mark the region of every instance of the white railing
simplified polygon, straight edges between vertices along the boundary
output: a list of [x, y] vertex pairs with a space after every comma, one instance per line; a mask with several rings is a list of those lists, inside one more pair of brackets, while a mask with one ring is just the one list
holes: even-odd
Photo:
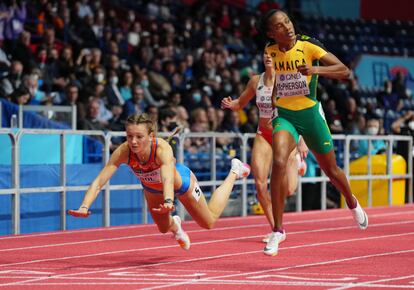
[[39, 112], [49, 119], [51, 119], [46, 116], [50, 114], [54, 115], [56, 113], [66, 113], [70, 114], [70, 125], [72, 130], [76, 130], [77, 128], [77, 110], [76, 105], [68, 106], [42, 105], [44, 106], [34, 105], [19, 105], [18, 122], [18, 126], [19, 128], [23, 128], [23, 116], [24, 112]]
[[[66, 230], [66, 191], [86, 191], [89, 185], [79, 186], [67, 186], [66, 181], [66, 156], [65, 135], [77, 135], [100, 136], [104, 142], [104, 147], [102, 158], [102, 165], [109, 161], [111, 140], [114, 137], [125, 136], [125, 132], [109, 132], [105, 134], [101, 131], [87, 131], [40, 129], [22, 129], [18, 130], [6, 129], [0, 129], [0, 134], [9, 135], [11, 142], [11, 165], [12, 175], [11, 188], [5, 189], [0, 189], [0, 194], [12, 194], [12, 229], [14, 234], [20, 234], [20, 194], [26, 193], [53, 192], [60, 192], [61, 203], [60, 214], [60, 226], [61, 230]], [[388, 204], [391, 205], [392, 195], [392, 179], [397, 178], [405, 178], [408, 182], [408, 202], [413, 203], [413, 192], [412, 181], [413, 165], [412, 161], [413, 155], [413, 139], [409, 136], [377, 136], [333, 135], [334, 139], [345, 143], [344, 148], [344, 170], [350, 180], [368, 180], [369, 185], [373, 179], [388, 179]], [[51, 187], [20, 188], [20, 147], [21, 137], [28, 134], [34, 135], [47, 134], [60, 136], [60, 185]], [[369, 140], [368, 153], [371, 149], [371, 140], [384, 140], [388, 143], [387, 150], [387, 166], [386, 175], [370, 175], [371, 167], [368, 163], [368, 174], [363, 176], [351, 176], [349, 172], [350, 156], [350, 145], [353, 140]], [[188, 138], [208, 138], [210, 154], [215, 157], [217, 152], [216, 144], [217, 138], [224, 137], [241, 139], [240, 158], [246, 163], [249, 149], [248, 140], [254, 138], [255, 134], [242, 134], [209, 132], [207, 133], [183, 133], [178, 136], [177, 159], [180, 163], [184, 163], [184, 141]], [[408, 142], [407, 174], [392, 174], [391, 161], [393, 150], [393, 144], [397, 141]], [[141, 184], [129, 184], [111, 185], [109, 181], [104, 190], [102, 202], [103, 213], [102, 218], [102, 226], [110, 226], [110, 197], [111, 191], [130, 189], [142, 189]], [[329, 180], [322, 172], [322, 176], [300, 178], [300, 184], [297, 189], [296, 200], [296, 211], [302, 211], [302, 184], [309, 182], [321, 182], [321, 209], [326, 210], [327, 183]], [[240, 210], [241, 217], [247, 215], [247, 185], [255, 183], [251, 176], [246, 180], [240, 180], [235, 183], [241, 186], [241, 194], [242, 206]], [[212, 180], [199, 182], [201, 186], [210, 186], [214, 190], [223, 180], [216, 180], [216, 158], [211, 158], [210, 171]], [[143, 205], [142, 214], [142, 221], [147, 224], [147, 207]], [[370, 207], [372, 199], [372, 186], [369, 186], [368, 201]], [[184, 218], [184, 209], [179, 206], [179, 214]], [[145, 204], [144, 196], [142, 196], [143, 204]], [[161, 138], [167, 135], [160, 134]], [[369, 153], [368, 160], [371, 158]]]

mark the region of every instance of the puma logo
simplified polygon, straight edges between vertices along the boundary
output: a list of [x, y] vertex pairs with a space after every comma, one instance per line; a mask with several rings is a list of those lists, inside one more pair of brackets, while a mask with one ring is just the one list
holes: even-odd
[[296, 51], [301, 52], [303, 55], [304, 53], [304, 51], [299, 49], [296, 49]]

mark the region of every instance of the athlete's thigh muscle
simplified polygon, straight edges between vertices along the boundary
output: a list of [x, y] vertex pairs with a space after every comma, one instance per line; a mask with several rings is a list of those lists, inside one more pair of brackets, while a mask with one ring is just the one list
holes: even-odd
[[194, 174], [191, 174], [191, 182], [189, 190], [183, 194], [178, 197], [180, 201], [184, 206], [190, 215], [199, 225], [204, 226], [209, 223], [212, 222], [212, 218], [211, 213], [208, 207], [204, 194], [201, 189]]

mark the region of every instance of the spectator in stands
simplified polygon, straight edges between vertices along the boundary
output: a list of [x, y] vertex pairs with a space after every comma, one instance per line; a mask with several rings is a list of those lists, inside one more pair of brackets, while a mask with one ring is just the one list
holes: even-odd
[[[119, 88], [120, 93], [125, 102], [132, 98], [133, 83], [134, 81], [132, 73], [129, 71], [124, 71], [122, 74], [122, 76]], [[141, 87], [142, 93], [143, 91]], [[130, 115], [129, 113], [128, 116]]]
[[125, 123], [125, 119], [122, 118], [123, 109], [124, 108], [118, 105], [114, 105], [111, 109], [112, 114], [112, 118], [109, 120], [108, 125], [109, 130], [114, 131], [123, 131], [124, 129]]
[[199, 125], [206, 131], [210, 131], [209, 125], [209, 121], [208, 119], [206, 110], [203, 108], [199, 107], [191, 112], [191, 124], [194, 125]]
[[158, 122], [159, 116], [159, 110], [157, 106], [152, 105], [148, 105], [145, 110], [145, 113], [154, 121]]
[[80, 130], [99, 130], [103, 131], [107, 129], [106, 127], [107, 123], [105, 122], [99, 121], [100, 105], [99, 99], [93, 98], [89, 101], [89, 102], [87, 106], [87, 113], [86, 118], [82, 119], [78, 122], [77, 128]]
[[[240, 126], [240, 121], [239, 112], [235, 111], [225, 111], [223, 123], [219, 131], [222, 132], [241, 133], [239, 126]], [[232, 156], [236, 156], [234, 155], [237, 154], [237, 149], [239, 149], [241, 145], [240, 139], [236, 137], [221, 137], [217, 139], [217, 144], [222, 151], [228, 153]]]
[[192, 86], [190, 91], [183, 95], [183, 104], [188, 111], [191, 112], [200, 107], [202, 107], [202, 97], [203, 97], [201, 89], [196, 86]]
[[[263, 35], [273, 42], [264, 49], [272, 58], [278, 70], [278, 77], [274, 85], [272, 96], [273, 104], [277, 110], [277, 117], [273, 119], [273, 133], [272, 140], [273, 158], [271, 180], [271, 194], [274, 225], [273, 231], [264, 250], [265, 255], [276, 255], [278, 251], [278, 245], [287, 237], [283, 228], [283, 216], [288, 188], [287, 175], [289, 155], [297, 145], [300, 133], [314, 154], [321, 168], [344, 196], [348, 206], [351, 210], [355, 221], [360, 229], [365, 229], [368, 225], [368, 217], [351, 191], [349, 183], [343, 171], [337, 166], [331, 133], [321, 112], [321, 105], [317, 99], [315, 92], [317, 85], [317, 75], [334, 79], [344, 79], [349, 77], [350, 71], [336, 56], [326, 50], [318, 41], [302, 35], [297, 35], [293, 24], [289, 16], [281, 10], [269, 10], [261, 19], [258, 26]], [[307, 84], [301, 90], [297, 90], [289, 82], [294, 78], [299, 78], [296, 84]], [[296, 62], [301, 63], [292, 67], [288, 65]], [[315, 64], [316, 59], [320, 62], [322, 66]], [[289, 53], [280, 53], [280, 51]]]
[[169, 107], [167, 107], [160, 110], [158, 119], [159, 131], [162, 132], [170, 132], [174, 130], [177, 126], [177, 114], [174, 110]]
[[123, 106], [125, 103], [125, 101], [120, 92], [118, 84], [118, 75], [115, 70], [111, 70], [107, 71], [107, 76], [106, 78], [108, 82], [106, 83], [105, 88], [105, 93], [108, 99], [108, 102], [110, 107], [114, 105], [119, 105]]
[[257, 9], [263, 14], [272, 9], [279, 9], [281, 8], [277, 1], [271, 0], [261, 0], [257, 6]]
[[[365, 134], [369, 135], [370, 136], [376, 136], [380, 135], [381, 131], [380, 130], [380, 126], [381, 126], [379, 118], [373, 118], [373, 117], [367, 120]], [[379, 154], [384, 154], [386, 151], [386, 144], [384, 140], [372, 140], [371, 143], [371, 153], [372, 155]], [[367, 155], [368, 153], [368, 140], [359, 140], [358, 148], [358, 152], [360, 156]]]
[[[206, 111], [204, 108], [198, 108], [191, 112], [190, 123], [190, 131], [192, 132], [199, 133], [211, 131], [209, 129], [209, 124]], [[192, 137], [185, 145], [185, 149], [191, 153], [204, 152], [208, 152], [210, 147], [208, 139], [203, 137]]]
[[11, 51], [9, 51], [9, 54], [11, 54], [13, 59], [16, 60], [20, 61], [23, 65], [24, 71], [24, 73], [30, 73], [32, 69], [36, 67], [36, 57], [31, 47], [31, 33], [27, 31], [23, 31], [19, 36], [19, 37], [15, 45]]
[[178, 125], [183, 126], [181, 127], [186, 128], [189, 130], [190, 127], [189, 122], [189, 115], [185, 107], [179, 105], [175, 107], [172, 108], [176, 111], [177, 115], [177, 121]]
[[[352, 98], [349, 93], [347, 89], [346, 82], [344, 81], [327, 79], [326, 81], [325, 79], [326, 92], [329, 96], [329, 98], [334, 99], [336, 104], [336, 108], [337, 108], [340, 114], [344, 119], [349, 114], [348, 107], [351, 104], [348, 104], [349, 98]], [[347, 125], [346, 120], [343, 120], [342, 122], [346, 129]]]
[[8, 94], [7, 99], [16, 104], [21, 105], [27, 105], [31, 98], [30, 93], [26, 87], [22, 86], [21, 86], [15, 90], [9, 95]]
[[112, 113], [110, 108], [108, 106], [108, 102], [107, 97], [105, 94], [105, 89], [103, 85], [101, 84], [95, 84], [94, 87], [93, 93], [91, 97], [96, 98], [99, 102], [100, 106], [100, 110], [98, 118], [101, 122], [107, 123], [112, 117]]
[[119, 58], [116, 54], [109, 54], [106, 58], [105, 67], [107, 71], [115, 71], [118, 77], [121, 75], [122, 71]]
[[[410, 110], [411, 111], [406, 112], [403, 116], [397, 119], [393, 122], [391, 126], [392, 132], [393, 134], [409, 136], [413, 136], [414, 138], [414, 111]], [[407, 160], [408, 154], [408, 150], [412, 150], [408, 147], [408, 142], [404, 141], [399, 141], [398, 144], [397, 149], [397, 153], [405, 157], [406, 161]]]
[[24, 85], [29, 91], [31, 96], [30, 103], [32, 105], [37, 105], [44, 104], [48, 102], [46, 95], [46, 94], [40, 87], [39, 89], [40, 78], [39, 80], [39, 75], [35, 73], [28, 75], [24, 77], [24, 82], [23, 80]]
[[392, 85], [394, 92], [402, 99], [406, 99], [408, 98], [407, 91], [406, 82], [406, 78], [402, 71], [398, 71], [395, 76], [394, 81], [393, 79]]
[[92, 70], [96, 68], [97, 67], [102, 66], [102, 52], [99, 48], [95, 47], [90, 50], [91, 52], [91, 59], [90, 66]]
[[77, 1], [75, 5], [76, 5], [75, 7], [77, 14], [77, 16], [81, 19], [86, 18], [84, 17], [92, 16], [93, 14], [91, 7], [89, 4], [89, 0], [83, 0], [81, 1]]
[[344, 129], [342, 123], [341, 116], [337, 110], [336, 107], [336, 103], [334, 99], [330, 99], [327, 101], [327, 105], [325, 111], [326, 120], [330, 130], [332, 134], [342, 134], [344, 133]]
[[81, 24], [77, 28], [76, 34], [80, 39], [82, 47], [90, 48], [97, 47], [98, 45], [98, 40], [93, 29], [94, 19], [93, 15], [86, 15], [82, 20]]
[[25, 1], [11, 0], [7, 0], [1, 2], [4, 2], [0, 4], [0, 27], [2, 28], [0, 31], [0, 41], [5, 41], [5, 46], [12, 51], [13, 43], [24, 29], [24, 25], [27, 16], [26, 3]]
[[92, 81], [92, 67], [91, 63], [92, 59], [91, 50], [87, 48], [83, 48], [80, 52], [76, 61], [76, 76], [79, 81], [82, 85], [84, 87]]
[[207, 112], [207, 117], [209, 125], [209, 130], [212, 131], [219, 131], [220, 124], [219, 123], [217, 115], [218, 115], [217, 111], [222, 111], [218, 109], [217, 109], [213, 106], [208, 106], [206, 110]]
[[[109, 95], [107, 89], [106, 72], [103, 66], [95, 66], [93, 70], [92, 71], [92, 75], [89, 79], [89, 81], [84, 89], [85, 93], [89, 95], [93, 95], [94, 94], [94, 90], [97, 85], [99, 85], [103, 87], [105, 91], [105, 95]], [[109, 106], [113, 105], [112, 104], [112, 99], [108, 99]]]
[[64, 99], [60, 104], [60, 105], [65, 106], [76, 106], [77, 115], [77, 119], [80, 120], [85, 118], [86, 114], [86, 110], [84, 104], [78, 101], [79, 99], [79, 90], [78, 86], [74, 83], [70, 83], [66, 86], [65, 90], [65, 94]]
[[170, 212], [174, 211], [174, 198], [178, 198], [195, 221], [203, 228], [211, 229], [220, 216], [226, 205], [236, 180], [250, 175], [250, 167], [237, 159], [231, 160], [231, 169], [228, 175], [221, 185], [213, 192], [208, 204], [195, 176], [190, 169], [181, 164], [175, 164], [175, 160], [171, 146], [164, 140], [156, 137], [156, 124], [145, 114], [130, 116], [126, 122], [126, 129], [127, 141], [118, 147], [109, 161], [89, 187], [78, 210], [70, 210], [69, 214], [78, 217], [86, 217], [90, 214], [89, 209], [101, 190], [122, 163], [129, 165], [140, 181], [143, 186], [145, 198], [153, 219], [161, 233], [172, 232], [180, 247], [186, 250], [190, 249], [190, 239], [182, 228], [179, 216], [171, 217]]
[[149, 88], [151, 93], [154, 97], [156, 100], [165, 99], [172, 90], [171, 85], [168, 80], [168, 79], [163, 76], [162, 71], [162, 63], [161, 59], [157, 58], [154, 58], [152, 62], [151, 67], [148, 72], [148, 79], [150, 84]]
[[39, 1], [40, 7], [37, 16], [37, 25], [36, 30], [37, 34], [43, 36], [47, 34], [47, 29], [50, 28], [54, 30], [62, 30], [64, 26], [64, 21], [57, 12], [58, 10], [57, 3], [52, 1]]
[[361, 96], [358, 79], [355, 75], [351, 75], [353, 76], [349, 78], [347, 84], [347, 89], [349, 93], [350, 97], [354, 98], [357, 104], [360, 105], [361, 101]]
[[388, 80], [385, 80], [383, 89], [378, 93], [377, 98], [382, 107], [387, 110], [391, 110], [396, 111], [400, 105], [398, 105], [402, 102], [398, 94], [393, 89], [393, 85], [392, 81]]
[[3, 44], [0, 40], [0, 77], [9, 70], [11, 63], [9, 59], [9, 58], [6, 53], [3, 49]]
[[244, 133], [256, 133], [259, 123], [259, 111], [257, 107], [258, 106], [250, 106], [247, 111], [247, 120], [240, 128], [240, 130]]
[[130, 52], [131, 51], [137, 48], [140, 43], [140, 35], [142, 32], [142, 27], [140, 22], [138, 21], [134, 21], [128, 30], [127, 38], [129, 47]]
[[355, 99], [351, 97], [348, 97], [345, 102], [345, 108], [344, 115], [342, 115], [342, 119], [341, 123], [345, 125], [344, 132], [344, 133], [349, 134], [357, 134], [356, 129], [358, 122], [358, 118], [359, 114], [357, 109], [358, 109]]
[[68, 83], [68, 79], [63, 76], [60, 70], [59, 53], [57, 49], [53, 48], [47, 52], [47, 57], [42, 77], [43, 81], [42, 87], [47, 93], [52, 92], [62, 92]]
[[64, 46], [63, 46], [62, 42], [56, 39], [55, 30], [53, 27], [47, 27], [45, 30], [42, 40], [38, 45], [38, 46], [42, 46], [46, 47], [47, 50], [56, 49], [57, 49], [59, 55]]
[[72, 47], [68, 46], [65, 46], [62, 51], [57, 64], [58, 68], [57, 69], [61, 78], [62, 78], [67, 82], [75, 82], [76, 80], [75, 73], [76, 69], [75, 66], [75, 62], [73, 58], [73, 52]]
[[139, 46], [133, 51], [132, 55], [132, 59], [134, 63], [135, 64], [142, 68], [149, 68], [152, 60], [154, 57], [154, 51], [152, 46], [151, 43], [150, 35], [148, 31], [143, 31], [141, 34], [141, 42]]
[[144, 92], [141, 86], [136, 84], [133, 88], [132, 93], [132, 97], [125, 102], [123, 106], [123, 119], [125, 119], [129, 116], [135, 114], [143, 114], [147, 105], [144, 100]]
[[167, 102], [164, 100], [155, 100], [149, 88], [150, 87], [150, 83], [148, 77], [148, 76], [145, 70], [140, 70], [139, 69], [137, 82], [139, 83], [144, 91], [144, 98], [147, 104], [152, 105], [158, 107], [164, 106]]
[[396, 134], [403, 135], [413, 135], [414, 129], [414, 111], [409, 110], [411, 111], [406, 112], [403, 116], [399, 118], [392, 123], [392, 132]]
[[11, 63], [8, 74], [0, 80], [0, 96], [4, 97], [9, 95], [13, 93], [14, 89], [15, 90], [22, 85], [23, 79], [23, 66], [21, 62], [16, 60]]

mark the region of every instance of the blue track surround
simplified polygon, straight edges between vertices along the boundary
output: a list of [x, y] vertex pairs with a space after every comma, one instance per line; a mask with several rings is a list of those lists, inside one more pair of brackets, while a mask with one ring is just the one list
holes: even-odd
[[[27, 233], [51, 231], [60, 230], [60, 194], [57, 192], [49, 193], [37, 193], [21, 194], [21, 222], [20, 229], [22, 234]], [[139, 190], [112, 190], [110, 199], [111, 205], [111, 214], [110, 212], [111, 225], [117, 225], [138, 224], [142, 223], [141, 217], [142, 201], [142, 192]], [[21, 188], [36, 187], [59, 186], [59, 165], [21, 165]], [[95, 178], [101, 168], [101, 164], [85, 164], [81, 165], [67, 165], [67, 185], [89, 185], [91, 181]], [[76, 229], [98, 227], [102, 226], [102, 192], [91, 208], [92, 214], [88, 219], [81, 219], [67, 216], [67, 229]], [[0, 195], [0, 235], [5, 235], [12, 234], [11, 211], [11, 195]], [[131, 184], [139, 182], [126, 166], [121, 166], [111, 180], [111, 184]], [[84, 192], [67, 192], [66, 199], [68, 209], [77, 208], [80, 204], [84, 196]], [[11, 188], [11, 170], [10, 166], [0, 166], [0, 188]]]

